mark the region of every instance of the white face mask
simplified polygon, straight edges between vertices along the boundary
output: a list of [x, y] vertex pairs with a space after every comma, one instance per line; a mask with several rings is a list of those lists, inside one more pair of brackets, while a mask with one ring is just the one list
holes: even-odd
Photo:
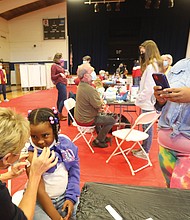
[[166, 60], [163, 61], [163, 66], [166, 67], [168, 66], [168, 61]]
[[88, 61], [85, 61], [84, 59], [83, 64], [88, 63]]

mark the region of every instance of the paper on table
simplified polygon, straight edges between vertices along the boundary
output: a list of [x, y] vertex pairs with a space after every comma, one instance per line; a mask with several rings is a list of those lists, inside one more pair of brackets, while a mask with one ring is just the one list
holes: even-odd
[[116, 220], [123, 220], [123, 218], [114, 210], [116, 209], [112, 209], [114, 208], [110, 205], [108, 205], [105, 207], [110, 214], [111, 216], [112, 214], [112, 217]]

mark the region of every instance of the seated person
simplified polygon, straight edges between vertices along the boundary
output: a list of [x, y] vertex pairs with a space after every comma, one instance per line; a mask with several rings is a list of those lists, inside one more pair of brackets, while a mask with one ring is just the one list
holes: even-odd
[[102, 80], [106, 79], [105, 78], [105, 72], [106, 74], [105, 70], [100, 70], [99, 73], [99, 78]]
[[101, 99], [105, 98], [104, 97], [105, 87], [104, 89], [103, 84], [100, 78], [98, 78], [94, 81], [94, 85], [99, 94]]
[[100, 114], [98, 113], [102, 111], [105, 106], [102, 100], [101, 99], [99, 94], [96, 89], [92, 86], [91, 85], [92, 78], [91, 74], [93, 70], [93, 69], [90, 65], [86, 63], [79, 66], [78, 69], [77, 74], [80, 80], [80, 82], [78, 86], [76, 97], [76, 104], [74, 113], [77, 123], [82, 126], [92, 125], [96, 124], [97, 138], [93, 141], [92, 146], [97, 147], [104, 148], [109, 146], [106, 142], [110, 142], [111, 139], [107, 137], [106, 136], [116, 121], [113, 117], [105, 114]]

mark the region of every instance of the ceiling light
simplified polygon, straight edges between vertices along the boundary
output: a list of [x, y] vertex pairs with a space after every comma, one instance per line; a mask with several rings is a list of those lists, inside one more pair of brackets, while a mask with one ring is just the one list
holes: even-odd
[[168, 4], [168, 8], [173, 8], [174, 6], [174, 0], [169, 0]]
[[108, 2], [106, 5], [106, 11], [111, 11], [111, 4]]
[[89, 1], [85, 1], [84, 4], [93, 4], [97, 3], [101, 4], [102, 2], [102, 4], [109, 3], [124, 2], [127, 0], [100, 0], [96, 1], [98, 0], [92, 1], [94, 0], [87, 0]]
[[99, 7], [98, 3], [95, 3], [94, 8], [94, 12], [99, 12]]
[[145, 9], [150, 9], [150, 8], [152, 1], [153, 0], [146, 0], [145, 7]]
[[160, 8], [160, 4], [161, 0], [156, 0], [155, 5], [154, 3], [154, 7], [155, 9], [159, 9]]
[[115, 7], [115, 11], [120, 11], [120, 2], [117, 2]]

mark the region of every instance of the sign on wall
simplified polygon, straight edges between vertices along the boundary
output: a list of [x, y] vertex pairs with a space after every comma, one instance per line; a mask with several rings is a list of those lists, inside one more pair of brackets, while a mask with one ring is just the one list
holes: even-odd
[[43, 19], [43, 36], [44, 40], [48, 40], [61, 39], [65, 39], [65, 18], [57, 18], [53, 19]]

